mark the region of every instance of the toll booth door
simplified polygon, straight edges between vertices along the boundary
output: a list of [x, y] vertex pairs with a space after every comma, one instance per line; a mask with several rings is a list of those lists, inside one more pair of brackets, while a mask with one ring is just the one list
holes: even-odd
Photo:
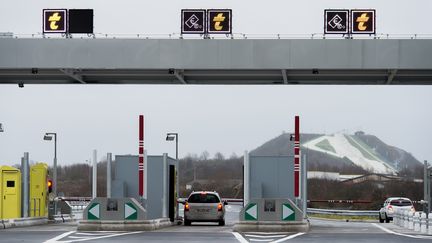
[[33, 166], [30, 172], [30, 216], [33, 217], [46, 216], [46, 212], [47, 212], [46, 208], [47, 194], [47, 180], [46, 176], [47, 172], [46, 168]]
[[175, 217], [175, 175], [175, 167], [174, 165], [170, 165], [169, 168], [169, 210], [169, 217], [171, 222], [173, 222]]
[[18, 176], [20, 175], [16, 172], [12, 172], [4, 171], [2, 173], [3, 182], [2, 180], [3, 185], [2, 190], [3, 190], [2, 195], [3, 196], [1, 206], [2, 204], [2, 218], [5, 219], [16, 218], [20, 218], [21, 211], [20, 204], [20, 192], [19, 187], [20, 182]]

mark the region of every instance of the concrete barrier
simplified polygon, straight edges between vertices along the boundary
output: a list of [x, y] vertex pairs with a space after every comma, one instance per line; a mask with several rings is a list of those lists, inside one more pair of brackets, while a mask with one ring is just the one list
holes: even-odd
[[131, 221], [127, 220], [81, 220], [78, 225], [78, 231], [150, 231], [159, 229], [165, 227], [171, 226], [172, 224], [168, 218], [160, 218], [162, 219], [144, 220], [135, 220]]
[[239, 222], [234, 225], [234, 231], [241, 232], [254, 232], [258, 231], [271, 232], [308, 232], [310, 225], [308, 220], [303, 218], [303, 213], [291, 199], [269, 198], [264, 199], [251, 199], [247, 205], [242, 209], [239, 215]]
[[10, 219], [1, 220], [1, 225], [0, 227], [4, 229], [8, 228], [17, 227], [23, 227], [37, 225], [47, 224], [48, 222], [48, 218], [46, 217], [30, 217], [26, 218]]
[[80, 220], [78, 224], [78, 230], [83, 231], [147, 231], [154, 230], [172, 225], [169, 218], [147, 219], [147, 212], [137, 200], [133, 198], [96, 198], [91, 201], [83, 212], [83, 220]]

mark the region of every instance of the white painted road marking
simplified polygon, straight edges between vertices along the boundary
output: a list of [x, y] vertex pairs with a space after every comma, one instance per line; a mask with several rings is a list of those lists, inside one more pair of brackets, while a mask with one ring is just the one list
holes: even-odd
[[248, 241], [240, 234], [236, 232], [232, 232], [232, 233], [235, 237], [240, 243], [248, 243]]
[[273, 243], [277, 243], [282, 242], [287, 240], [292, 239], [294, 238], [302, 235], [306, 233], [303, 232], [302, 232], [292, 235], [289, 236], [278, 240], [271, 242]]
[[[77, 242], [93, 240], [99, 239], [108, 238], [126, 235], [141, 233], [143, 231], [129, 232], [118, 232], [116, 233], [106, 232], [105, 235], [101, 235], [101, 232], [95, 232], [95, 234], [87, 233], [83, 233], [87, 235], [87, 237], [83, 236], [70, 236], [77, 231], [70, 231], [48, 240], [43, 243], [66, 243]], [[76, 234], [84, 234], [80, 232]]]
[[[240, 243], [245, 243], [251, 241], [260, 242], [279, 243], [300, 236], [304, 234], [303, 232], [294, 234], [293, 235], [289, 235], [277, 233], [261, 232], [249, 232], [245, 233], [245, 236], [249, 238], [249, 241], [240, 234], [236, 232], [233, 232], [233, 234], [237, 239]], [[280, 238], [276, 240], [274, 238]]]
[[412, 238], [421, 239], [432, 239], [432, 236], [417, 235], [413, 235], [398, 233], [384, 227], [375, 223], [373, 223], [371, 224], [382, 230], [390, 234]]

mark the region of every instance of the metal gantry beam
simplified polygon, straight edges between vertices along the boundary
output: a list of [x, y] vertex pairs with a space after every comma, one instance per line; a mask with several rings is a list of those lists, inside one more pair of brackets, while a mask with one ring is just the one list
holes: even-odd
[[[113, 84], [231, 84], [240, 85], [249, 84], [254, 85], [258, 84], [345, 85], [370, 85], [374, 84], [409, 85], [432, 85], [432, 39], [414, 40], [362, 40], [358, 39], [340, 40], [308, 40], [304, 39], [276, 40], [247, 39], [241, 40], [193, 40], [185, 39], [173, 40], [151, 39], [139, 40], [127, 39], [40, 39], [0, 38], [0, 84]], [[50, 50], [50, 58], [47, 58], [47, 50]]]

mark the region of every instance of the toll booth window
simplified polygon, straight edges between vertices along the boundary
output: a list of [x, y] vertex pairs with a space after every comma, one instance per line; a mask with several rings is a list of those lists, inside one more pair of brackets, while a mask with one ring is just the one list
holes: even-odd
[[188, 200], [189, 203], [219, 203], [220, 201], [218, 197], [216, 195], [212, 194], [194, 194], [190, 196]]
[[7, 187], [15, 187], [15, 181], [7, 181]]

